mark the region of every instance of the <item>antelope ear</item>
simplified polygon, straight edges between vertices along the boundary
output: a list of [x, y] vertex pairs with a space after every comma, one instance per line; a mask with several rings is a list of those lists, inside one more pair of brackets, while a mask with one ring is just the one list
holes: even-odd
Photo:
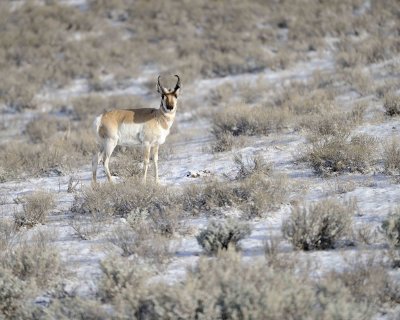
[[178, 97], [179, 96], [181, 92], [181, 88], [177, 88], [174, 92], [174, 94]]

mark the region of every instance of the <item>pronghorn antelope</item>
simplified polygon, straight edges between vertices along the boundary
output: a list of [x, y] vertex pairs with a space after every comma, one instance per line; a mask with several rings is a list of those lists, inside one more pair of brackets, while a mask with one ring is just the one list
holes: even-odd
[[96, 118], [94, 122], [97, 137], [100, 145], [100, 149], [94, 156], [92, 162], [92, 181], [96, 183], [97, 165], [103, 160], [104, 168], [108, 179], [111, 183], [111, 175], [109, 169], [109, 161], [113, 151], [117, 145], [123, 145], [127, 146], [140, 144], [144, 146], [144, 173], [143, 180], [146, 181], [151, 149], [153, 147], [153, 157], [155, 169], [155, 178], [158, 183], [158, 155], [159, 145], [163, 144], [168, 135], [176, 114], [177, 104], [177, 100], [180, 90], [181, 84], [179, 76], [175, 75], [177, 82], [173, 90], [167, 89], [160, 84], [160, 76], [158, 77], [157, 86], [157, 90], [161, 96], [161, 103], [159, 109], [152, 108], [134, 109], [118, 109], [106, 112]]

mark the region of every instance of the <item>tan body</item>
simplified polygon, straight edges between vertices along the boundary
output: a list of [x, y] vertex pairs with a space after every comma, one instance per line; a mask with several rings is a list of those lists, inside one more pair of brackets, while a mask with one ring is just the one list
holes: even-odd
[[162, 97], [161, 104], [159, 109], [152, 108], [136, 109], [118, 109], [106, 112], [96, 118], [94, 123], [96, 131], [97, 138], [99, 142], [100, 150], [94, 155], [92, 163], [93, 182], [96, 182], [97, 168], [98, 164], [103, 161], [106, 174], [109, 181], [111, 182], [111, 175], [109, 169], [109, 161], [113, 151], [117, 145], [129, 146], [136, 145], [144, 145], [144, 180], [146, 180], [151, 150], [153, 147], [153, 157], [155, 168], [155, 178], [158, 182], [158, 150], [160, 145], [164, 143], [175, 118], [178, 92], [179, 94], [180, 82], [178, 76], [178, 83], [174, 90], [168, 90], [164, 88], [159, 84], [159, 91]]

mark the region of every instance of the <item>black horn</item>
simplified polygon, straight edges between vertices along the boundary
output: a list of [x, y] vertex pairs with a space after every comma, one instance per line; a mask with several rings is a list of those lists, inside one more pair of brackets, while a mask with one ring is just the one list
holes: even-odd
[[165, 89], [164, 88], [160, 83], [160, 77], [161, 77], [159, 74], [158, 79], [158, 89], [159, 93], [161, 93], [165, 95], [166, 93]]
[[176, 85], [174, 89], [174, 93], [175, 92], [179, 89], [180, 89], [181, 85], [180, 77], [177, 75], [174, 76], [177, 77], [178, 80]]

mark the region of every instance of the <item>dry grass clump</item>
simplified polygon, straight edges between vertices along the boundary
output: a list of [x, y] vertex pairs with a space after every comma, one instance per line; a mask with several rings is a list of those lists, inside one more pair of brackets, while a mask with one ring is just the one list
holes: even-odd
[[242, 81], [238, 82], [236, 91], [240, 98], [243, 103], [247, 104], [254, 104], [262, 102], [264, 95], [268, 92], [269, 86], [261, 76], [260, 76], [252, 82], [248, 81]]
[[299, 122], [300, 126], [306, 129], [307, 135], [310, 145], [306, 147], [300, 159], [309, 163], [318, 174], [325, 175], [347, 172], [365, 172], [370, 169], [371, 165], [375, 163], [376, 159], [377, 140], [374, 138], [365, 134], [351, 136], [351, 130], [353, 126], [362, 122], [363, 117], [366, 107], [364, 104], [356, 104], [351, 111], [343, 114], [332, 111], [319, 114], [311, 114], [307, 117], [303, 117]]
[[370, 245], [376, 240], [377, 236], [377, 230], [367, 223], [363, 223], [358, 225], [353, 228], [353, 238], [356, 244], [366, 245]]
[[37, 175], [45, 174], [46, 172], [50, 172], [58, 167], [60, 158], [59, 153], [59, 149], [52, 146], [47, 146], [44, 144], [34, 145], [21, 142], [22, 143], [8, 144], [4, 145], [0, 153], [0, 157], [4, 173], [4, 180], [12, 179], [23, 176], [24, 174]]
[[17, 236], [17, 231], [14, 223], [4, 218], [0, 220], [0, 251], [5, 251], [10, 247]]
[[217, 181], [218, 180], [213, 180], [208, 182], [204, 185], [190, 185], [186, 187], [183, 193], [183, 206], [184, 210], [190, 212], [195, 213], [203, 211], [210, 211], [214, 208], [218, 208], [230, 206], [233, 206], [235, 197], [234, 191], [231, 185], [229, 185], [225, 182]]
[[37, 233], [32, 238], [24, 240], [15, 245], [12, 249], [5, 252], [0, 263], [0, 266], [11, 271], [13, 275], [26, 282], [36, 285], [40, 288], [46, 288], [63, 271], [60, 254], [57, 249], [50, 242], [49, 235], [45, 233]]
[[150, 271], [135, 264], [132, 260], [128, 260], [112, 256], [100, 262], [102, 276], [98, 285], [98, 295], [103, 302], [117, 302], [121, 295], [125, 290], [134, 289], [139, 295], [141, 290], [142, 290], [151, 273]]
[[152, 228], [151, 224], [145, 221], [132, 227], [126, 226], [116, 226], [111, 233], [108, 239], [112, 244], [118, 247], [122, 250], [122, 256], [130, 256], [134, 255], [146, 260], [153, 264], [160, 265], [171, 258], [173, 251], [170, 243], [166, 236]]
[[32, 120], [28, 123], [25, 130], [25, 134], [27, 134], [31, 142], [35, 143], [39, 143], [43, 142], [48, 141], [58, 132], [66, 132], [68, 127], [67, 121], [63, 121], [55, 117], [50, 117], [52, 116], [45, 115]]
[[400, 207], [396, 207], [382, 223], [382, 229], [384, 233], [392, 245], [396, 246], [396, 247], [400, 246]]
[[243, 159], [243, 155], [234, 155], [234, 161], [236, 168], [237, 173], [236, 174], [235, 180], [242, 180], [247, 178], [255, 174], [263, 174], [267, 176], [272, 174], [273, 172], [272, 164], [265, 161], [261, 156], [257, 155], [249, 158]]
[[390, 174], [399, 174], [400, 172], [400, 146], [399, 141], [393, 138], [391, 142], [386, 143], [384, 146], [383, 159], [385, 171]]
[[[335, 101], [336, 94], [335, 83], [336, 79], [325, 79], [325, 75], [315, 73], [313, 78], [309, 82], [297, 81], [293, 81], [288, 85], [285, 86], [274, 95], [274, 100], [272, 103], [275, 109], [281, 113], [285, 120], [286, 125], [292, 126], [296, 128], [304, 128], [308, 130], [316, 130], [315, 125], [322, 127], [328, 125], [332, 120], [337, 125], [344, 127], [351, 126], [356, 119], [352, 113], [347, 114], [348, 118], [343, 114], [338, 112], [338, 107]], [[266, 105], [270, 105], [272, 102], [266, 102]], [[340, 120], [345, 120], [344, 124]]]
[[96, 149], [96, 143], [91, 128], [80, 128], [75, 124], [71, 124], [71, 129], [54, 136], [48, 136], [45, 141], [34, 144], [25, 142], [16, 142], [12, 144], [4, 144], [1, 149], [0, 154], [0, 161], [2, 169], [2, 179], [6, 180], [18, 178], [28, 174], [35, 176], [58, 175], [64, 174], [72, 169], [80, 166], [88, 161], [88, 156], [93, 154]]
[[375, 156], [377, 144], [376, 139], [367, 135], [359, 135], [349, 138], [349, 134], [338, 134], [334, 136], [323, 136], [311, 142], [311, 145], [307, 148], [302, 157], [302, 160], [308, 162], [318, 174], [325, 175], [329, 175], [337, 173], [350, 172], [359, 172], [363, 173], [369, 170], [375, 162]]
[[389, 94], [385, 95], [383, 106], [387, 115], [390, 116], [395, 116], [400, 114], [400, 96], [398, 96], [393, 93], [387, 93]]
[[[181, 194], [169, 188], [150, 183], [144, 184], [140, 178], [134, 178], [113, 185], [109, 184], [99, 185], [94, 188], [84, 189], [81, 195], [77, 195], [71, 210], [80, 219], [74, 224], [74, 228], [81, 237], [90, 237], [92, 233], [98, 233], [102, 228], [105, 222], [113, 216], [125, 217], [129, 226], [119, 227], [111, 233], [109, 241], [122, 249], [122, 254], [126, 256], [134, 254], [145, 257], [161, 263], [170, 257], [172, 249], [166, 238], [173, 236], [181, 229]], [[91, 219], [95, 219], [99, 226], [94, 230], [90, 229], [94, 225], [88, 225], [83, 231], [79, 221], [85, 221], [85, 216], [89, 221], [85, 222], [89, 224]]]
[[14, 221], [17, 228], [23, 227], [24, 226], [30, 228], [38, 224], [44, 224], [50, 211], [54, 209], [56, 206], [54, 195], [50, 193], [42, 191], [38, 191], [24, 197], [23, 211], [15, 214], [14, 217]]
[[363, 303], [357, 303], [348, 290], [339, 283], [328, 283], [323, 287], [317, 287], [313, 281], [304, 277], [298, 277], [287, 271], [268, 267], [265, 263], [256, 263], [246, 264], [241, 261], [240, 256], [228, 249], [228, 253], [223, 251], [217, 259], [209, 259], [201, 258], [198, 265], [189, 272], [184, 283], [168, 284], [126, 285], [114, 299], [118, 304], [116, 309], [120, 316], [129, 315], [144, 319], [171, 318], [194, 319], [274, 319], [294, 318], [327, 319], [356, 319], [368, 318], [371, 314], [371, 309]]
[[353, 121], [349, 114], [337, 113], [331, 113], [327, 114], [321, 115], [316, 115], [312, 117], [308, 117], [299, 125], [307, 131], [307, 136], [308, 140], [312, 141], [316, 141], [322, 137], [339, 136], [348, 136], [353, 125]]
[[376, 308], [376, 306], [383, 308], [390, 308], [399, 304], [400, 300], [400, 283], [392, 278], [381, 262], [377, 261], [375, 257], [365, 257], [361, 256], [356, 259], [358, 260], [350, 261], [345, 271], [333, 271], [327, 274], [324, 281], [329, 282], [338, 282], [347, 288], [353, 298], [356, 302], [361, 304], [365, 303]]
[[230, 83], [224, 83], [222, 84], [217, 86], [213, 88], [210, 92], [207, 97], [210, 102], [213, 106], [219, 106], [219, 105], [228, 103], [235, 92], [234, 86]]
[[282, 229], [284, 237], [290, 241], [295, 248], [303, 250], [322, 250], [334, 248], [337, 241], [349, 235], [351, 227], [354, 208], [351, 203], [346, 203], [342, 204], [334, 200], [327, 199], [306, 207], [293, 207], [290, 217], [283, 222]]
[[23, 313], [21, 303], [25, 297], [25, 293], [26, 287], [25, 283], [18, 278], [12, 274], [11, 270], [0, 267], [0, 317], [5, 317], [5, 319], [10, 319], [22, 317]]
[[349, 117], [353, 123], [355, 125], [359, 125], [363, 123], [364, 118], [368, 105], [368, 103], [366, 102], [358, 102], [354, 104], [352, 109], [350, 112]]
[[132, 178], [121, 182], [117, 184], [110, 184], [98, 185], [94, 188], [90, 188], [84, 189], [82, 195], [76, 196], [72, 209], [73, 212], [84, 214], [95, 213], [99, 213], [111, 216], [116, 216], [127, 217], [131, 212], [138, 211], [147, 211], [150, 215], [154, 215], [158, 212], [164, 213], [166, 210], [178, 207], [179, 203], [179, 195], [170, 188], [165, 187], [150, 183], [145, 184], [138, 178]]
[[[383, 83], [378, 83], [375, 88], [375, 95], [379, 98], [381, 99], [388, 95], [393, 95], [393, 92], [395, 92], [398, 86], [399, 80], [390, 78], [384, 80]], [[392, 66], [392, 68], [396, 68], [394, 67]], [[392, 73], [392, 71], [389, 72]], [[393, 72], [396, 73], [396, 71]]]
[[239, 241], [250, 235], [251, 231], [249, 223], [233, 219], [228, 219], [223, 221], [213, 220], [207, 224], [206, 229], [202, 230], [196, 238], [199, 244], [203, 247], [204, 251], [208, 254], [217, 254], [221, 250], [226, 250], [231, 246], [236, 248], [237, 250], [240, 249], [239, 245]]
[[213, 134], [217, 137], [224, 133], [230, 133], [234, 136], [246, 135], [248, 136], [266, 134], [277, 130], [283, 128], [284, 124], [284, 112], [281, 110], [269, 108], [258, 107], [254, 107], [244, 104], [240, 104], [233, 107], [226, 108], [217, 114], [213, 119]]
[[246, 217], [262, 216], [266, 211], [275, 209], [285, 200], [288, 193], [288, 186], [287, 181], [284, 176], [275, 174], [267, 175], [260, 173], [256, 173], [238, 181], [220, 181], [214, 180], [207, 183], [203, 186], [190, 186], [184, 190], [183, 197], [183, 207], [186, 211], [193, 212], [204, 211], [210, 213], [216, 212], [219, 213], [221, 208], [228, 207], [235, 207], [241, 210]]
[[217, 141], [212, 149], [216, 152], [226, 151], [231, 149], [234, 143], [234, 137], [242, 136], [265, 135], [281, 129], [285, 127], [287, 118], [287, 114], [283, 111], [275, 108], [270, 108], [258, 106], [254, 107], [244, 104], [240, 104], [232, 107], [228, 107], [216, 114], [212, 120], [212, 132]]
[[105, 308], [103, 304], [97, 300], [85, 299], [75, 296], [73, 297], [67, 297], [56, 299], [52, 299], [51, 305], [45, 310], [45, 314], [41, 315], [41, 317], [47, 317], [51, 319], [72, 319], [83, 320], [87, 319], [96, 320], [107, 320], [112, 318], [111, 312]]
[[109, 241], [116, 246], [122, 249], [122, 256], [129, 256], [134, 254], [138, 251], [138, 247], [140, 246], [139, 240], [140, 236], [129, 227], [127, 226], [116, 226], [112, 231], [108, 238]]
[[76, 235], [83, 240], [87, 240], [95, 238], [94, 237], [102, 232], [110, 221], [111, 220], [109, 215], [98, 212], [89, 213], [85, 214], [77, 213], [75, 212], [71, 218], [69, 222], [70, 227], [75, 231]]
[[365, 96], [374, 92], [374, 82], [370, 72], [365, 70], [360, 67], [356, 67], [348, 70], [343, 70], [341, 76], [345, 82], [349, 84], [353, 90], [357, 91], [361, 96]]
[[334, 101], [335, 93], [323, 87], [319, 89], [320, 84], [316, 84], [315, 81], [310, 83], [298, 82], [291, 82], [288, 86], [284, 87], [275, 99], [275, 103], [279, 108], [281, 112], [285, 111], [294, 116], [300, 120], [306, 116], [312, 116], [318, 114], [324, 114], [328, 112], [333, 112], [337, 107]]
[[237, 138], [230, 133], [222, 133], [217, 135], [216, 137], [216, 141], [212, 144], [211, 149], [214, 152], [223, 152], [232, 150], [235, 147], [242, 144], [242, 141]]
[[373, 31], [373, 34], [363, 38], [353, 39], [349, 37], [343, 37], [338, 44], [338, 52], [336, 56], [336, 64], [342, 68], [353, 68], [359, 66], [366, 66], [364, 65], [375, 63], [389, 59], [396, 55], [399, 51], [398, 46], [398, 40], [389, 33], [384, 37], [375, 31]]

